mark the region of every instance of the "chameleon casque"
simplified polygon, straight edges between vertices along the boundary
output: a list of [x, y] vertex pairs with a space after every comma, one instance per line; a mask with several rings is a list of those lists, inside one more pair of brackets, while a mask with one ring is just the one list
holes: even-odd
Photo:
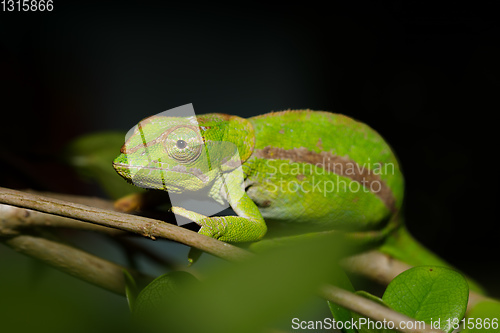
[[[228, 202], [237, 216], [222, 216], [206, 217], [190, 211], [183, 211], [184, 216], [192, 219], [201, 227], [198, 233], [227, 242], [254, 242], [263, 238], [269, 225], [306, 226], [319, 230], [337, 230], [349, 232], [381, 230], [400, 209], [403, 201], [404, 181], [397, 159], [389, 146], [379, 134], [367, 125], [340, 114], [307, 110], [290, 110], [270, 113], [246, 119], [236, 116], [214, 113], [191, 117], [152, 116], [143, 120], [121, 149], [121, 153], [113, 162], [114, 169], [123, 177], [137, 186], [177, 193], [203, 192], [217, 202]], [[228, 143], [237, 148], [237, 161], [220, 151], [215, 144]], [[236, 166], [241, 165], [243, 177], [236, 177]]]

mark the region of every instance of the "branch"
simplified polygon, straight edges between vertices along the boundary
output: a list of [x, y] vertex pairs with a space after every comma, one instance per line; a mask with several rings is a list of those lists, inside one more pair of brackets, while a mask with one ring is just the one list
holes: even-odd
[[[50, 226], [72, 227], [103, 232], [112, 234], [126, 231], [152, 238], [162, 237], [188, 245], [230, 261], [240, 261], [251, 256], [250, 252], [242, 249], [176, 226], [158, 220], [116, 212], [32, 194], [25, 193], [0, 187], [0, 203], [3, 203], [59, 216], [49, 222]], [[30, 217], [30, 210], [18, 210], [14, 219], [2, 218], [0, 226], [0, 237], [6, 238], [5, 243], [18, 251], [42, 260], [51, 265], [70, 274], [114, 292], [124, 294], [123, 267], [63, 244], [42, 238], [19, 234], [19, 229], [48, 224], [46, 219], [38, 217]], [[319, 291], [323, 297], [367, 317], [379, 320], [389, 320], [395, 323], [412, 321], [412, 319], [357, 295], [332, 286], [326, 286]], [[386, 284], [399, 273], [409, 268], [406, 264], [390, 259], [390, 263], [385, 256], [386, 265], [380, 265], [384, 259], [380, 253], [370, 252], [371, 257], [358, 256], [345, 261], [345, 265], [352, 271], [359, 273]], [[0, 206], [4, 213], [9, 210], [8, 206]], [[420, 332], [440, 332], [429, 330], [421, 330]], [[375, 258], [379, 262], [374, 266]]]
[[[13, 249], [18, 252], [38, 259], [64, 272], [112, 292], [123, 295], [125, 291], [125, 282], [123, 273], [124, 267], [88, 253], [68, 245], [44, 238], [30, 235], [21, 235], [5, 239], [4, 243]], [[135, 278], [142, 277], [137, 272], [127, 269]]]
[[27, 209], [20, 208], [8, 205], [4, 205], [0, 204], [0, 213], [3, 218], [0, 227], [0, 235], [5, 236], [9, 234], [16, 235], [26, 229], [27, 230], [38, 227], [66, 228], [97, 232], [113, 236], [125, 235], [130, 234], [124, 231], [99, 225], [88, 223], [73, 219], [55, 215], [48, 214]]
[[174, 225], [168, 224], [162, 221], [88, 206], [18, 191], [13, 190], [0, 187], [0, 203], [26, 208], [41, 212], [69, 218], [130, 232], [154, 239], [157, 237], [165, 238], [191, 246], [212, 254], [221, 258], [232, 261], [238, 261], [248, 257], [250, 253], [235, 246], [224, 243], [211, 238]]
[[366, 252], [343, 259], [342, 264], [343, 268], [353, 273], [370, 277], [370, 279], [383, 285], [387, 285], [398, 275], [404, 271], [413, 267], [389, 256], [377, 251]]

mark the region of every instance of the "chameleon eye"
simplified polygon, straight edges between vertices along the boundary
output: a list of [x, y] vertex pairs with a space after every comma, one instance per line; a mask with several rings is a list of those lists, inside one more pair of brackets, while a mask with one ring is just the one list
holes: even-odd
[[182, 164], [187, 164], [196, 160], [201, 153], [203, 145], [203, 141], [198, 131], [190, 127], [180, 127], [173, 130], [164, 141], [165, 149], [169, 156]]

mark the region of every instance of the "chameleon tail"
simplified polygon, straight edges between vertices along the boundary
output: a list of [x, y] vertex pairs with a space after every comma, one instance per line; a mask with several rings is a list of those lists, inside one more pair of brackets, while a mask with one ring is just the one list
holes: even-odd
[[[447, 267], [455, 269], [453, 266], [428, 249], [411, 235], [404, 224], [403, 224], [398, 228], [388, 237], [386, 241], [379, 249], [382, 252], [394, 258], [404, 262], [412, 266], [426, 265], [441, 266]], [[481, 294], [485, 293], [484, 289], [476, 282], [469, 277], [466, 277], [469, 284], [470, 289]]]
[[380, 247], [380, 251], [389, 255], [394, 258], [413, 266], [428, 265], [451, 267], [451, 265], [447, 262], [428, 249], [413, 237], [409, 232], [404, 224], [398, 228], [387, 238], [385, 243]]

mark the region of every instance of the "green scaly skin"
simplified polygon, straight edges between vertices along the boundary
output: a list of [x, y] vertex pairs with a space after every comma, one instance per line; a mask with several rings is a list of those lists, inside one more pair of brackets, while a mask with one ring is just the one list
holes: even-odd
[[[357, 230], [368, 230], [376, 228], [401, 206], [403, 194], [403, 178], [396, 159], [390, 148], [380, 136], [368, 126], [343, 115], [305, 110], [277, 112], [248, 119], [218, 114], [200, 115], [197, 120], [204, 145], [226, 141], [236, 144], [245, 176], [244, 184], [246, 191], [236, 203], [227, 197], [229, 203], [238, 216], [232, 217], [209, 218], [199, 222], [202, 228], [201, 233], [224, 241], [235, 242], [258, 241], [265, 235], [267, 229], [264, 221], [314, 225], [326, 229]], [[186, 118], [172, 118], [155, 116], [141, 122], [141, 131], [137, 131], [122, 148], [122, 153], [113, 163], [118, 173], [136, 185], [175, 192], [195, 191], [212, 186], [209, 193], [219, 194], [221, 183], [216, 181], [221, 176], [233, 187], [233, 191], [240, 191], [241, 184], [236, 184], [230, 165], [222, 174], [215, 168], [205, 171], [206, 159], [203, 154], [186, 164], [181, 161], [184, 156], [195, 153], [188, 145], [182, 151], [174, 146], [178, 139], [195, 146], [200, 139], [190, 128], [190, 120]], [[379, 196], [361, 183], [373, 180], [372, 186], [378, 189], [382, 183], [387, 193]], [[379, 167], [390, 164], [390, 173], [381, 172], [375, 174], [369, 172], [373, 166]], [[135, 166], [151, 172], [129, 172]], [[179, 150], [178, 155], [167, 153], [169, 147]], [[172, 128], [177, 128], [169, 136], [164, 134]], [[152, 146], [143, 147], [156, 140]], [[210, 156], [211, 161], [220, 161]], [[200, 172], [206, 177], [197, 177]], [[166, 167], [174, 170], [165, 172]]]
[[[179, 207], [172, 207], [173, 212], [196, 221], [201, 226], [198, 233], [227, 242], [257, 242], [265, 236], [269, 225], [280, 232], [284, 229], [294, 230], [290, 234], [314, 231], [333, 230], [351, 236], [355, 243], [379, 245], [397, 225], [399, 212], [403, 201], [404, 181], [397, 159], [389, 146], [379, 134], [367, 125], [340, 114], [307, 110], [295, 110], [270, 113], [248, 119], [222, 114], [209, 114], [197, 116], [197, 126], [192, 117], [185, 118], [154, 116], [143, 120], [122, 148], [121, 153], [112, 164], [120, 175], [138, 186], [168, 191], [172, 193], [204, 192], [218, 202], [227, 201], [238, 216], [206, 217]], [[426, 258], [437, 263], [434, 255], [412, 240], [412, 251], [396, 251], [390, 244], [387, 248], [402, 259], [410, 260], [414, 251], [418, 252], [418, 260], [425, 262]], [[231, 143], [239, 152], [238, 161], [226, 160], [231, 154], [226, 147], [218, 148], [221, 142]], [[237, 177], [236, 166], [241, 163], [245, 180]], [[265, 241], [255, 243], [265, 245]]]

